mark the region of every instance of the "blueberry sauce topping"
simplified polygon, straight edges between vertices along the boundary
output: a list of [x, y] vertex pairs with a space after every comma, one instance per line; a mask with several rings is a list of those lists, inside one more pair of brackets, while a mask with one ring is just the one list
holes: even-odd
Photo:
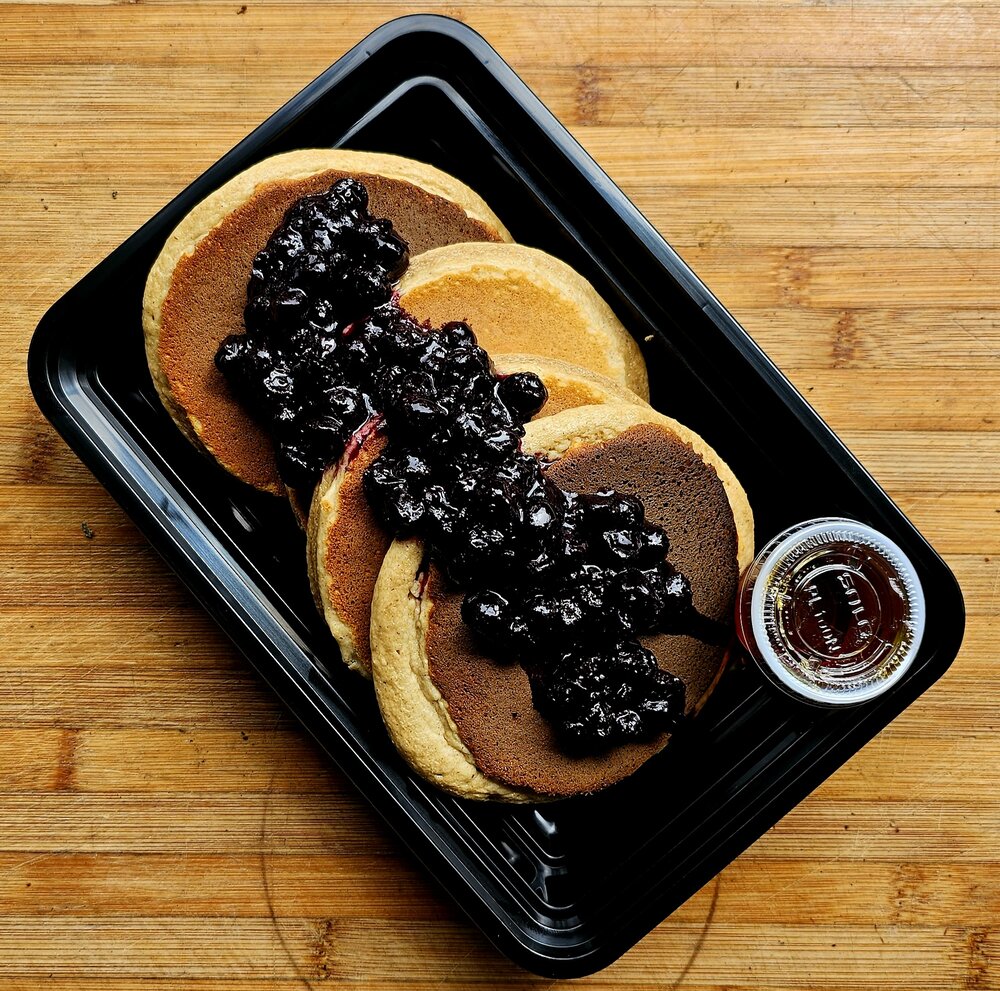
[[370, 385], [379, 361], [373, 353], [387, 334], [380, 326], [351, 335], [351, 323], [391, 300], [393, 284], [405, 269], [408, 259], [407, 244], [395, 234], [390, 221], [369, 215], [367, 189], [356, 180], [341, 180], [326, 192], [304, 197], [293, 204], [263, 250], [254, 259], [243, 317], [247, 332], [225, 338], [216, 354], [216, 363], [236, 394], [271, 430], [281, 477], [289, 486], [307, 488], [342, 451], [350, 437], [374, 414]]
[[354, 434], [377, 414], [389, 440], [385, 450], [364, 474], [365, 493], [377, 516], [395, 536], [419, 536], [448, 581], [465, 592], [461, 615], [497, 663], [520, 662], [530, 678], [534, 703], [569, 749], [592, 750], [650, 737], [674, 727], [684, 710], [684, 684], [662, 669], [637, 637], [657, 631], [688, 632], [696, 621], [689, 582], [666, 561], [669, 543], [663, 529], [647, 521], [640, 498], [611, 491], [584, 494], [564, 491], [547, 476], [542, 462], [520, 450], [525, 424], [546, 403], [546, 387], [528, 371], [499, 377], [468, 324], [453, 321], [435, 329], [419, 324], [397, 304], [391, 289], [407, 263], [407, 249], [388, 221], [371, 217], [363, 184], [343, 178], [326, 191], [297, 201], [254, 262], [245, 316], [247, 333], [225, 339], [215, 361], [234, 389], [272, 430], [282, 477], [290, 486], [311, 487], [325, 467], [339, 459]]

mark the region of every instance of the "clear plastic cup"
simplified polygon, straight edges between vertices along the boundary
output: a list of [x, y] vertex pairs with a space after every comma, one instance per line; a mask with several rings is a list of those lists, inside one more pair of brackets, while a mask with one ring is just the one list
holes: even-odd
[[823, 518], [802, 522], [775, 536], [759, 554], [741, 578], [737, 595], [736, 630], [741, 642], [771, 681], [787, 692], [813, 703], [838, 706], [865, 702], [883, 693], [902, 678], [918, 651], [925, 624], [925, 603], [920, 581], [909, 559], [892, 540], [865, 524], [844, 518]]

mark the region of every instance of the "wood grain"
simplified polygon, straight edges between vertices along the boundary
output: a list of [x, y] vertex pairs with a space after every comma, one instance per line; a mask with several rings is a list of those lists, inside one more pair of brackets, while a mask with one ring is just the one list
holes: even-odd
[[[1000, 597], [1000, 3], [927, 0], [705, 0], [459, 4], [429, 0], [423, 7], [463, 18], [490, 40], [678, 249], [944, 555], [962, 584], [970, 618], [965, 647], [945, 679], [622, 960], [578, 985], [592, 989], [1000, 989], [1000, 818], [997, 637]], [[0, 820], [0, 991], [46, 987], [79, 991], [276, 991], [347, 984], [358, 989], [563, 987], [528, 975], [499, 957], [299, 730], [37, 411], [23, 376], [29, 335], [47, 306], [209, 164], [379, 22], [410, 10], [398, 4], [263, 2], [26, 3], [0, 4], [0, 267], [6, 288], [0, 314]]]

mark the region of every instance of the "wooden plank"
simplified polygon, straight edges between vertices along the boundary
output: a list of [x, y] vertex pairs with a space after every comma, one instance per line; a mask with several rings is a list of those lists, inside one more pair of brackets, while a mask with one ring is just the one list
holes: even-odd
[[[609, 988], [683, 978], [683, 988], [759, 988], [784, 983], [793, 960], [795, 973], [789, 986], [804, 988], [942, 988], [957, 964], [965, 964], [968, 933], [960, 929], [931, 932], [914, 928], [872, 926], [866, 931], [824, 925], [752, 926], [714, 921], [707, 928], [705, 923], [660, 926], [642, 943], [642, 953], [626, 959], [589, 982], [593, 988]], [[426, 947], [430, 927], [404, 926], [390, 939], [388, 925], [365, 934], [362, 924], [335, 926], [335, 941], [338, 948], [336, 974], [346, 980], [367, 978], [369, 987], [390, 987], [389, 973], [403, 984], [435, 978], [469, 986], [535, 983], [509, 966], [498, 970], [495, 977], [484, 975], [473, 957], [460, 956], [465, 940], [442, 926]], [[383, 956], [375, 973], [386, 973], [385, 985], [376, 977], [374, 982], [368, 956], [383, 933], [387, 940], [377, 951]], [[987, 953], [995, 943], [987, 940]]]
[[699, 126], [630, 127], [598, 126], [577, 129], [576, 136], [596, 160], [615, 163], [607, 169], [614, 180], [631, 189], [654, 185], [723, 185], [861, 186], [882, 185], [890, 202], [896, 189], [910, 185], [935, 186], [987, 186], [996, 174], [996, 162], [989, 157], [993, 138], [983, 129], [894, 128], [886, 126], [830, 127], [723, 127], [706, 124]]
[[[909, 67], [912, 63], [956, 69], [987, 67], [995, 64], [997, 25], [990, 9], [966, 6], [945, 8], [897, 4], [890, 11], [864, 6], [796, 7], [733, 3], [724, 8], [661, 5], [625, 7], [606, 12], [600, 5], [532, 9], [530, 16], [513, 17], [504, 7], [454, 6], [449, 11], [499, 46], [502, 55], [513, 64], [574, 66], [591, 59], [600, 64], [702, 66], [789, 65]], [[289, 60], [322, 68], [380, 23], [412, 11], [400, 4], [352, 4], [349, 19], [340, 6], [309, 8], [310, 31], [285, 6], [254, 5], [253, 15], [236, 21], [234, 6], [183, 3], [163, 8], [108, 7], [96, 16], [86, 7], [56, 5], [36, 10], [18, 5], [0, 14], [0, 24], [19, 66], [58, 63], [65, 65], [122, 64], [149, 66], [227, 65], [242, 58], [253, 44], [267, 60]], [[924, 45], [915, 59], [914, 40], [933, 34], [934, 45]], [[184, 46], [164, 42], [160, 32], [184, 37]], [[56, 16], [63, 30], [54, 35], [43, 29]], [[823, 48], [817, 51], [816, 38], [824, 38]]]
[[[151, 917], [227, 916], [232, 918], [305, 917], [376, 918], [429, 921], [458, 918], [458, 912], [406, 855], [269, 854], [265, 856], [240, 855], [55, 853], [43, 856], [0, 855], [0, 893], [9, 914], [23, 916], [133, 914]], [[750, 852], [726, 869], [719, 884], [711, 883], [671, 915], [670, 925], [702, 922], [715, 902], [718, 917], [738, 919], [747, 925], [829, 922], [833, 902], [839, 925], [919, 925], [931, 917], [947, 918], [951, 925], [972, 927], [1000, 911], [1000, 878], [995, 865], [922, 862], [916, 863], [866, 862], [863, 866], [846, 860], [812, 857], [786, 860], [756, 857]], [[395, 889], [392, 900], [384, 898], [387, 887]]]
[[938, 370], [945, 379], [948, 370], [955, 368], [990, 369], [1000, 357], [1000, 309], [979, 308], [923, 307], [917, 310], [890, 309], [879, 306], [834, 308], [808, 307], [767, 308], [744, 305], [733, 308], [743, 325], [779, 366], [799, 368], [855, 368], [878, 367], [886, 371], [886, 378], [919, 370]]
[[848, 193], [835, 184], [786, 183], [777, 186], [751, 184], [734, 176], [726, 184], [665, 186], [661, 183], [627, 182], [622, 187], [655, 227], [676, 247], [767, 246], [778, 244], [801, 247], [889, 247], [925, 242], [933, 236], [935, 243], [954, 248], [996, 247], [996, 240], [984, 239], [983, 225], [969, 219], [972, 214], [985, 219], [1000, 217], [995, 188], [902, 184], [888, 191], [884, 186], [853, 186]]
[[0, 791], [42, 791], [53, 790], [61, 786], [67, 777], [67, 773], [60, 768], [60, 758], [69, 732], [48, 727], [43, 729], [0, 731]]
[[[67, 602], [66, 609], [32, 609], [0, 611], [0, 637], [6, 638], [6, 650], [0, 653], [0, 673], [33, 671], [37, 688], [47, 690], [83, 676], [83, 672], [116, 672], [121, 679], [139, 670], [157, 670], [179, 679], [202, 668], [214, 672], [209, 676], [224, 679], [229, 671], [241, 676], [248, 667], [213, 621], [192, 602], [188, 608], [174, 611], [125, 607], [96, 614], [83, 602]], [[962, 652], [962, 668], [971, 665], [977, 678], [989, 674], [996, 654], [995, 640], [985, 624], [970, 624]], [[969, 582], [973, 569], [963, 569], [961, 576], [972, 611], [979, 611], [979, 592], [991, 593], [989, 563], [982, 561], [983, 574], [977, 582]], [[970, 549], [996, 554], [990, 547], [976, 547], [974, 531], [969, 534]], [[100, 718], [100, 711], [94, 711], [83, 723]], [[925, 527], [925, 533], [936, 540], [935, 532]], [[128, 650], [120, 649], [123, 641], [128, 643]], [[984, 616], [994, 615], [987, 609]]]
[[[58, 547], [39, 547], [36, 553], [12, 564], [0, 578], [0, 607], [49, 605], [57, 607], [65, 603], [67, 589], [72, 586], [77, 594], [95, 608], [124, 606], [144, 600], [165, 609], [187, 604], [190, 600], [188, 594], [172, 576], [166, 565], [149, 549], [138, 548], [143, 570], [147, 572], [149, 580], [145, 586], [134, 581], [137, 547], [95, 547], [92, 542], [75, 536]], [[62, 562], [62, 567], [52, 567], [57, 560]]]
[[[45, 422], [37, 411], [33, 411], [23, 420], [15, 423], [5, 420], [0, 426], [0, 484], [29, 484], [36, 481], [62, 479], [72, 483], [89, 482], [93, 477], [50, 425]], [[26, 334], [35, 327], [35, 322], [18, 322]]]
[[[278, 924], [268, 920], [130, 918], [126, 920], [59, 917], [45, 920], [11, 917], [0, 922], [0, 967], [9, 975], [38, 976], [80, 974], [141, 977], [156, 974], [183, 979], [231, 976], [235, 964], [247, 978], [275, 977], [354, 982], [365, 979], [367, 987], [432, 987], [444, 979], [468, 988], [536, 985], [537, 979], [504, 961], [484, 972], [477, 954], [468, 954], [468, 926], [446, 922], [386, 924], [377, 920], [284, 919]], [[799, 961], [799, 975], [817, 989], [842, 987], [843, 978], [858, 988], [938, 988], [966, 954], [968, 931], [955, 927], [944, 931], [890, 926], [865, 933], [829, 925], [749, 927], [716, 922], [709, 935], [716, 952], [709, 971], [703, 958], [693, 960], [689, 987], [703, 987], [714, 971], [731, 987], [760, 988], [761, 982], [780, 978], [787, 965], [786, 953]], [[624, 962], [590, 983], [592, 987], [618, 988], [654, 974], [676, 974], [690, 957], [704, 927], [703, 923], [662, 927], [646, 938], [641, 964]], [[889, 953], [909, 983], [886, 982], [875, 968]], [[84, 961], [71, 949], [84, 939], [90, 951]], [[372, 967], [385, 976], [372, 980]], [[837, 946], [848, 940], [850, 954]]]
[[766, 250], [722, 246], [687, 248], [680, 254], [718, 297], [737, 311], [741, 306], [762, 307], [786, 306], [791, 307], [852, 309], [870, 307], [901, 309], [939, 308], [946, 306], [979, 310], [994, 303], [986, 288], [1000, 271], [1000, 249], [954, 249], [918, 247], [837, 249], [777, 248]]
[[[308, 792], [329, 790], [332, 772], [329, 760], [299, 731], [191, 730], [182, 734], [166, 730], [138, 731], [130, 730], [81, 732], [76, 738], [73, 787], [80, 791], [107, 792], [238, 792]], [[123, 753], [128, 755], [127, 761], [120, 760]]]
[[[996, 776], [989, 770], [994, 748], [988, 728], [984, 726], [979, 734], [946, 738], [936, 732], [933, 723], [924, 727], [919, 705], [914, 713], [915, 731], [909, 734], [896, 734], [891, 727], [866, 746], [859, 757], [848, 762], [815, 791], [816, 796], [825, 800], [845, 801], [850, 799], [888, 801], [902, 795], [922, 795], [928, 802], [968, 800], [981, 797], [986, 805], [996, 806], [999, 802], [989, 795]], [[950, 769], [963, 766], [968, 770], [960, 777], [953, 775]], [[1000, 688], [1000, 679], [994, 679], [994, 688]]]
[[[192, 597], [172, 608], [157, 598], [148, 601], [136, 600], [117, 609], [103, 608], [95, 610], [84, 594], [78, 595], [68, 582], [62, 607], [16, 606], [9, 610], [0, 610], [0, 636], [5, 640], [5, 649], [0, 655], [0, 669], [32, 669], [38, 679], [48, 676], [65, 677], [67, 666], [85, 659], [91, 668], [150, 668], [177, 673], [196, 668], [238, 671], [246, 668], [246, 662], [236, 655], [228, 638]], [[145, 558], [137, 555], [130, 580], [140, 582]]]
[[752, 128], [773, 126], [776, 121], [787, 127], [824, 126], [839, 128], [895, 125], [955, 127], [993, 126], [998, 81], [991, 69], [962, 69], [962, 86], [955, 86], [955, 70], [916, 64], [895, 70], [870, 66], [846, 68], [813, 64], [805, 66], [742, 64], [729, 71], [713, 65], [649, 66], [640, 70], [611, 63], [599, 63], [592, 58], [571, 70], [534, 65], [519, 73], [532, 88], [545, 93], [546, 104], [565, 123], [573, 127], [604, 124], [669, 127], [707, 125], [717, 127]]
[[966, 802], [923, 802], [916, 804], [899, 801], [859, 801], [855, 799], [847, 802], [814, 800], [779, 822], [753, 849], [757, 856], [794, 857], [819, 842], [826, 856], [860, 860], [883, 860], [894, 862], [916, 860], [992, 861], [993, 857], [985, 851], [992, 843], [981, 834], [981, 830], [996, 832], [1000, 825], [1000, 808], [996, 803], [979, 811], [975, 822], [970, 822]]
[[[67, 977], [45, 974], [46, 987], [58, 991], [69, 989], [73, 991], [177, 991], [178, 986], [183, 986], [184, 991], [234, 991], [234, 980], [230, 977], [215, 979], [185, 979], [183, 985], [179, 985], [176, 978], [105, 976], [93, 978], [79, 974]], [[277, 978], [239, 979], [239, 991], [303, 991], [302, 979], [297, 977], [289, 980]], [[0, 974], [0, 991], [29, 991], [32, 985], [22, 977], [5, 977]]]
[[[898, 6], [908, 10], [922, 6], [938, 9], [951, 7], [968, 8], [971, 0], [829, 0], [829, 6], [853, 4], [855, 8], [867, 6], [884, 9], [886, 13]], [[6, 0], [12, 5], [36, 6], [43, 10], [51, 5], [58, 8], [77, 7], [91, 8], [114, 5], [117, 0]], [[642, 6], [635, 0], [547, 0], [544, 7], [557, 10], [564, 7], [574, 9], [591, 8], [599, 4], [606, 7], [629, 7]], [[731, 0], [672, 0], [664, 6], [670, 9], [689, 7], [731, 10], [737, 5]], [[479, 0], [477, 7], [497, 7], [516, 15], [519, 11], [535, 6], [527, 0]], [[454, 16], [454, 5], [447, 0], [426, 0], [422, 9], [447, 16]], [[310, 6], [309, 0], [265, 0], [266, 6], [290, 8], [290, 16]], [[815, 0], [769, 0], [768, 7], [775, 9], [783, 7], [813, 7]], [[144, 7], [191, 6], [191, 0], [145, 0]], [[325, 6], [355, 7], [354, 0], [330, 0]], [[240, 7], [233, 7], [232, 13], [236, 14]]]
[[[284, 708], [245, 665], [238, 669], [195, 669], [180, 676], [172, 668], [102, 668], [92, 665], [53, 668], [51, 677], [41, 678], [34, 669], [5, 671], [5, 692], [0, 698], [0, 725], [73, 728], [85, 724], [115, 726], [147, 724], [181, 730], [200, 725], [226, 726], [247, 731], [265, 729], [284, 719]], [[127, 652], [131, 646], [122, 643], [121, 650]]]
[[[90, 853], [185, 853], [218, 854], [233, 850], [305, 854], [384, 851], [387, 841], [366, 836], [375, 816], [359, 803], [347, 784], [338, 784], [337, 790], [305, 795], [270, 792], [233, 795], [172, 793], [146, 795], [125, 793], [71, 794], [39, 793], [5, 795], [6, 821], [0, 822], [0, 851], [42, 853], [55, 849]], [[996, 831], [1000, 826], [1000, 807], [985, 801], [976, 805], [974, 817], [965, 798], [954, 801], [859, 800], [853, 797], [847, 801], [813, 799], [779, 822], [753, 849], [755, 856], [795, 860], [807, 849], [822, 849], [824, 857], [896, 862], [922, 859], [963, 863], [993, 863]]]
[[[37, 794], [4, 796], [5, 815], [0, 821], [0, 851], [39, 855], [66, 850], [81, 853], [122, 853], [223, 854], [238, 851], [247, 856], [266, 853], [372, 855], [398, 852], [399, 845], [345, 782], [337, 790], [310, 795], [263, 792], [238, 795], [209, 795], [197, 800], [191, 794], [143, 795], [117, 794]], [[974, 852], [966, 860], [976, 860]]]
[[[105, 854], [55, 853], [43, 856], [16, 854], [0, 855], [0, 893], [7, 914], [30, 916], [71, 915], [141, 915], [153, 917], [226, 916], [233, 918], [264, 918], [295, 916], [366, 918], [383, 916], [401, 919], [458, 919], [460, 911], [447, 902], [408, 855], [357, 851], [346, 855], [319, 852], [309, 855], [279, 853], [211, 855], [178, 853], [144, 854]], [[948, 866], [953, 875], [945, 887], [956, 897], [961, 890], [968, 894], [970, 880], [965, 867]], [[388, 889], [394, 889], [395, 898], [385, 899]], [[973, 906], [983, 901], [972, 896]]]
[[896, 489], [911, 492], [969, 491], [995, 492], [997, 488], [997, 467], [1000, 463], [1000, 433], [968, 431], [933, 432], [929, 431], [856, 430], [852, 428], [840, 430], [840, 437], [855, 455], [890, 493]]
[[[994, 127], [998, 80], [991, 68], [964, 68], [958, 86], [954, 68], [911, 65], [901, 69], [743, 64], [730, 73], [712, 65], [651, 65], [638, 68], [612, 62], [600, 63], [592, 56], [577, 66], [517, 66], [519, 74], [532, 89], [545, 95], [545, 103], [562, 122], [574, 128], [598, 125], [670, 127], [709, 125], [715, 127], [824, 126], [838, 128], [871, 126], [956, 127]], [[60, 62], [26, 66], [7, 61], [0, 70], [7, 98], [0, 117], [37, 128], [67, 119], [60, 107], [71, 101], [78, 115], [76, 126], [97, 112], [117, 122], [156, 128], [140, 136], [143, 141], [155, 140], [161, 127], [176, 128], [178, 117], [192, 124], [211, 116], [227, 130], [279, 106], [306, 81], [298, 61], [274, 62], [249, 85], [241, 66], [214, 65], [210, 77], [198, 66], [141, 67], [125, 64], [68, 67]], [[134, 199], [148, 180], [139, 163], [119, 161], [116, 168], [129, 170], [129, 188], [120, 192]], [[30, 176], [41, 193], [65, 193], [65, 186], [57, 178]], [[166, 87], [190, 94], [182, 108], [158, 100]], [[40, 88], [50, 95], [51, 102], [40, 106], [34, 98]], [[178, 156], [173, 168], [181, 171], [188, 165]], [[224, 106], [211, 97], [229, 98]]]
[[1000, 553], [1000, 536], [997, 525], [1000, 520], [1000, 493], [983, 493], [945, 492], [928, 496], [922, 495], [904, 495], [896, 497], [900, 508], [934, 544], [943, 554], [965, 553], [995, 555]]
[[[854, 247], [889, 248], [901, 244], [920, 244], [933, 235], [937, 243], [954, 248], [997, 247], [995, 239], [984, 237], [984, 225], [1000, 216], [994, 186], [904, 184], [890, 192], [880, 185], [856, 185], [846, 190], [839, 185], [802, 183], [774, 185], [750, 183], [735, 171], [723, 182], [698, 185], [622, 181], [622, 188], [664, 237], [676, 248], [738, 246]], [[113, 185], [128, 184], [130, 201], [127, 207], [115, 197], [113, 220], [125, 229], [133, 219], [136, 224], [162, 204], [168, 180], [151, 181], [146, 174], [137, 171], [114, 176], [83, 174], [77, 195], [95, 216], [108, 212]], [[32, 182], [30, 189], [14, 182], [0, 192], [0, 208], [9, 211], [29, 195], [51, 206], [44, 219], [47, 249], [70, 252], [78, 237], [55, 211], [58, 193]], [[37, 244], [9, 260], [11, 264], [31, 271], [43, 247]], [[112, 131], [133, 128], [135, 123], [116, 114]], [[795, 146], [793, 130], [789, 129], [779, 136], [783, 145]]]
[[[109, 730], [128, 727], [178, 731], [217, 729], [254, 734], [293, 724], [273, 694], [244, 665], [236, 668], [182, 670], [168, 667], [153, 676], [136, 668], [72, 669], [60, 675], [54, 667], [44, 676], [17, 669], [3, 669], [8, 691], [22, 696], [0, 704], [0, 727], [33, 729], [48, 728], [74, 730], [84, 726]], [[996, 687], [995, 675], [991, 677], [988, 652], [980, 663], [972, 652], [963, 652], [947, 679], [919, 702], [928, 731], [944, 736], [980, 733], [995, 722], [993, 700], [981, 690]], [[359, 702], [368, 696], [366, 686], [354, 686]], [[975, 607], [975, 590], [964, 584], [966, 594]], [[373, 731], [373, 739], [382, 740], [381, 730]]]
[[[834, 430], [881, 430], [927, 432], [977, 431], [1000, 423], [1000, 365], [998, 361], [995, 371], [987, 369], [950, 370], [947, 374], [934, 368], [915, 370], [903, 376], [889, 376], [879, 367], [837, 367], [821, 370], [783, 367], [785, 374]], [[996, 472], [993, 479], [1000, 487], [1000, 472]]]
[[148, 547], [148, 542], [106, 491], [91, 478], [75, 485], [67, 483], [47, 485], [37, 481], [31, 483], [34, 497], [25, 501], [23, 485], [0, 485], [0, 542], [8, 546], [29, 545], [35, 547], [42, 545], [64, 546], [68, 543], [96, 541], [101, 547], [124, 546], [136, 549]]
[[[995, 137], [989, 128], [880, 127], [766, 126], [761, 127], [688, 125], [651, 126], [598, 125], [576, 128], [575, 136], [618, 184], [642, 197], [663, 187], [726, 189], [781, 186], [861, 187], [862, 193], [874, 185], [886, 187], [886, 202], [906, 201], [906, 186], [963, 188], [973, 197], [996, 182]], [[90, 178], [83, 202], [106, 215], [118, 212], [109, 195], [139, 170], [138, 164], [109, 165], [115, 149], [134, 132], [135, 122], [96, 110], [71, 125], [72, 142], [59, 141], [68, 126], [61, 121], [32, 125], [37, 138], [9, 150], [9, 167], [24, 176], [78, 173]], [[144, 140], [139, 195], [145, 187], [177, 192], [276, 106], [264, 107], [236, 122], [217, 101], [208, 112], [157, 129], [157, 140]], [[50, 193], [49, 210], [44, 211], [44, 185], [31, 207], [34, 214], [50, 213], [59, 200]], [[861, 224], [857, 218], [839, 222]], [[54, 226], [57, 215], [45, 219]], [[28, 187], [35, 192], [37, 179]]]
[[[247, 731], [200, 727], [180, 731], [130, 726], [118, 729], [90, 726], [83, 728], [0, 728], [0, 793], [50, 792], [227, 794], [324, 792], [335, 786], [337, 778], [328, 761], [311, 740], [297, 729]], [[816, 791], [819, 798], [891, 800], [895, 796], [921, 795], [932, 801], [996, 802], [988, 796], [996, 774], [990, 769], [1000, 761], [1000, 743], [990, 737], [985, 725], [980, 733], [942, 737], [933, 718], [925, 718], [921, 704], [911, 732], [886, 731], [864, 749], [864, 758], [851, 761]], [[960, 779], [947, 772], [954, 765], [970, 768]], [[969, 674], [962, 687], [972, 680], [984, 681], [980, 673]]]

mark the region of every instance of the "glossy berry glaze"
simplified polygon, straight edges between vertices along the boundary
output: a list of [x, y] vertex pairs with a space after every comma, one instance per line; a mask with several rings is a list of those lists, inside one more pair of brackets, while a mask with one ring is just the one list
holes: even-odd
[[377, 414], [389, 439], [385, 450], [366, 472], [363, 486], [376, 513], [393, 535], [422, 537], [430, 557], [453, 584], [466, 591], [461, 614], [498, 663], [519, 661], [530, 677], [535, 707], [553, 724], [567, 748], [591, 750], [649, 737], [672, 728], [684, 711], [684, 683], [659, 668], [654, 656], [636, 638], [655, 631], [690, 632], [696, 624], [688, 581], [667, 563], [668, 540], [662, 529], [646, 521], [642, 502], [635, 496], [606, 491], [586, 495], [563, 490], [547, 477], [541, 461], [520, 451], [525, 424], [545, 404], [546, 390], [537, 376], [526, 372], [499, 377], [468, 325], [456, 321], [435, 329], [421, 325], [398, 306], [391, 287], [407, 265], [407, 249], [388, 221], [370, 217], [365, 188], [358, 180], [341, 179], [327, 192], [299, 199], [255, 260], [248, 290], [246, 334], [229, 337], [221, 344], [215, 361], [234, 389], [272, 430], [282, 477], [291, 487], [312, 487], [325, 467], [339, 459], [355, 432]]
[[372, 218], [367, 209], [367, 191], [358, 181], [341, 180], [327, 192], [304, 197], [293, 204], [263, 250], [254, 258], [244, 314], [246, 334], [227, 337], [217, 352], [216, 363], [236, 394], [270, 429], [282, 480], [289, 486], [309, 488], [330, 462], [338, 459], [351, 435], [371, 417], [378, 405], [375, 386], [385, 359], [378, 351], [379, 331], [351, 333], [351, 323], [392, 299], [392, 285], [407, 267], [407, 245], [395, 235], [390, 221]]

